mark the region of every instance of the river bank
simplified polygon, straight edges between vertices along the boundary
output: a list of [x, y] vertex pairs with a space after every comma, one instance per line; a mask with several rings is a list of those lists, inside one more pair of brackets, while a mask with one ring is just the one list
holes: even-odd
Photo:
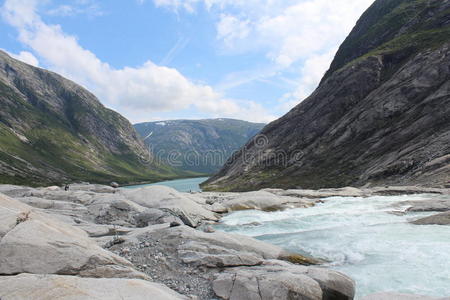
[[[75, 295], [82, 293], [103, 299], [119, 299], [125, 295], [132, 295], [134, 299], [148, 299], [149, 292], [159, 299], [282, 299], [300, 298], [309, 299], [353, 299], [357, 287], [351, 278], [324, 265], [312, 266], [324, 262], [251, 237], [218, 231], [211, 226], [231, 212], [244, 210], [277, 211], [296, 208], [306, 210], [327, 201], [327, 197], [363, 197], [379, 195], [430, 193], [449, 196], [449, 189], [422, 189], [414, 187], [381, 188], [361, 190], [352, 188], [316, 191], [296, 190], [269, 190], [247, 193], [180, 193], [168, 187], [152, 186], [136, 189], [117, 189], [96, 185], [73, 185], [68, 192], [58, 187], [41, 188], [37, 189], [6, 185], [0, 185], [0, 210], [0, 298], [5, 299], [45, 299], [58, 294]], [[418, 201], [409, 205], [409, 211], [415, 208], [431, 210], [450, 206], [446, 201]], [[73, 287], [63, 289], [57, 284], [63, 280]], [[116, 286], [121, 288], [111, 289], [107, 287]]]

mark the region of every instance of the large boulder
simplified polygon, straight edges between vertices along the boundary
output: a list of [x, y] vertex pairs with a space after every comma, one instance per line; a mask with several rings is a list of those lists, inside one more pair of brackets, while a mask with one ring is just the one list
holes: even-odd
[[45, 300], [49, 299], [58, 300], [83, 300], [87, 299], [110, 300], [121, 300], [125, 299], [142, 300], [152, 299], [165, 300], [177, 300], [188, 299], [163, 285], [142, 280], [130, 279], [111, 279], [81, 278], [73, 276], [46, 275], [21, 274], [16, 276], [6, 276], [0, 277], [0, 298], [3, 300]]
[[124, 259], [99, 247], [94, 241], [90, 239], [84, 231], [57, 220], [46, 214], [36, 212], [30, 207], [15, 200], [0, 194], [0, 275], [9, 275], [22, 273], [76, 275], [90, 277], [111, 277], [148, 278], [143, 274], [134, 270], [132, 264]]
[[258, 191], [254, 192], [250, 192], [238, 194], [234, 197], [230, 197], [230, 198], [222, 202], [221, 205], [227, 208], [228, 212], [234, 211], [254, 209], [258, 210], [269, 211], [273, 211], [280, 210], [289, 206], [302, 207], [309, 207], [314, 205], [314, 201], [304, 199], [300, 199], [291, 197], [276, 195], [267, 191]]
[[411, 222], [412, 224], [419, 225], [450, 225], [450, 211], [446, 212], [419, 219]]
[[144, 207], [161, 209], [169, 211], [182, 220], [187, 225], [193, 227], [197, 227], [203, 220], [216, 221], [218, 220], [214, 213], [206, 209], [191, 198], [171, 188], [163, 186], [149, 186], [144, 188], [134, 189], [123, 189], [119, 192], [126, 198]]
[[398, 205], [403, 206], [409, 206], [406, 211], [413, 212], [444, 212], [450, 210], [450, 197], [442, 198], [437, 197], [433, 197], [425, 200], [405, 201], [399, 203]]
[[94, 221], [99, 224], [113, 224], [123, 226], [130, 226], [132, 227], [136, 225], [136, 216], [144, 212], [147, 208], [127, 199], [122, 194], [98, 194], [88, 205], [87, 203], [88, 210]]
[[16, 227], [20, 221], [27, 218], [27, 216], [31, 211], [31, 207], [11, 198], [4, 195], [0, 194], [0, 242], [4, 236]]
[[228, 269], [221, 273], [217, 274], [213, 284], [214, 291], [219, 298], [232, 300], [236, 299], [253, 299], [257, 300], [270, 299], [286, 299], [348, 300], [353, 299], [355, 292], [355, 285], [352, 279], [338, 272], [321, 268], [299, 266], [275, 261], [270, 261], [261, 266], [242, 268], [241, 267]]
[[138, 231], [139, 235], [132, 233], [122, 237], [131, 243], [136, 243], [136, 240], [145, 240], [149, 238], [156, 240], [164, 252], [175, 250], [178, 257], [185, 263], [191, 264], [199, 266], [216, 267], [252, 266], [261, 264], [264, 260], [271, 259], [281, 259], [306, 264], [318, 264], [316, 260], [299, 255], [290, 253], [280, 247], [260, 241], [250, 237], [216, 231], [212, 233], [208, 233], [185, 226], [171, 227], [173, 228], [152, 226]]

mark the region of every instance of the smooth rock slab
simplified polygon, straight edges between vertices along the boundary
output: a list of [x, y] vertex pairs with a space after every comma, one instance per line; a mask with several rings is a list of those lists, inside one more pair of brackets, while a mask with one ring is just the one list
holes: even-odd
[[412, 212], [442, 212], [449, 211], [450, 209], [450, 197], [449, 195], [449, 199], [434, 199], [432, 198], [428, 200], [408, 201], [401, 202], [397, 205], [407, 205], [411, 206], [407, 209], [407, 211]]
[[171, 188], [163, 186], [149, 186], [144, 188], [134, 189], [123, 189], [119, 191], [124, 197], [146, 208], [156, 208], [170, 211], [176, 216], [180, 218], [187, 226], [196, 227], [204, 220], [219, 221], [212, 211], [207, 210], [200, 204], [193, 200], [194, 195], [190, 195], [188, 196]]
[[313, 201], [291, 197], [276, 195], [267, 191], [258, 191], [252, 192], [242, 193], [235, 196], [228, 200], [223, 201], [221, 205], [227, 208], [228, 212], [234, 211], [245, 210], [249, 210], [253, 209], [267, 211], [273, 211], [280, 210], [284, 208], [289, 204], [299, 207], [309, 207], [314, 205]]
[[130, 279], [109, 279], [81, 278], [73, 276], [47, 275], [43, 275], [21, 274], [22, 275], [12, 276], [0, 277], [0, 298], [3, 300], [46, 300], [50, 299], [55, 300], [84, 300], [88, 299], [109, 300], [122, 300], [126, 299], [135, 300], [146, 300], [150, 299], [161, 300], [177, 300], [188, 299], [163, 285], [142, 280]]
[[450, 225], [450, 211], [442, 213], [423, 218], [413, 221], [410, 223], [417, 225]]
[[114, 277], [137, 278], [149, 278], [144, 274], [136, 271], [130, 262], [99, 247], [94, 240], [90, 239], [84, 231], [57, 220], [46, 214], [33, 211], [32, 208], [15, 200], [0, 194], [0, 275], [10, 275], [22, 273], [77, 275], [88, 277]]
[[229, 300], [253, 299], [258, 300], [282, 300], [287, 299], [328, 300], [348, 300], [353, 299], [355, 292], [354, 282], [348, 277], [338, 272], [329, 270], [309, 267], [297, 266], [281, 262], [271, 261], [272, 265], [266, 265], [257, 267], [237, 268], [228, 269], [221, 273], [217, 274], [213, 284], [214, 291], [219, 298]]

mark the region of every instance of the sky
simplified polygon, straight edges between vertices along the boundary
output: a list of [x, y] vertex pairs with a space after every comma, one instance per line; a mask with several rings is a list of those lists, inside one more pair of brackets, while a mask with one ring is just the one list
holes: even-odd
[[269, 122], [280, 117], [306, 98], [317, 86], [339, 47], [362, 14], [375, 0], [1, 0], [0, 16], [0, 48], [16, 58], [30, 64], [56, 72], [80, 84], [95, 94], [104, 105], [121, 113], [133, 123], [158, 120], [214, 118], [234, 118], [257, 122]]

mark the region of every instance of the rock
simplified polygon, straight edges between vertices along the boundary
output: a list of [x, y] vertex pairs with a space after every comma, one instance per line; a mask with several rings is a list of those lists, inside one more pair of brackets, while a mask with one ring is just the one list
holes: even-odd
[[308, 199], [304, 199], [276, 194], [263, 190], [261, 191], [233, 194], [227, 194], [227, 196], [219, 198], [220, 203], [217, 202], [212, 205], [211, 210], [215, 212], [221, 212], [225, 209], [227, 212], [243, 210], [249, 210], [253, 209], [267, 211], [275, 211], [295, 207], [309, 207], [314, 206], [315, 202]]
[[120, 187], [118, 183], [116, 182], [112, 182], [111, 181], [110, 186], [114, 188], [119, 188]]
[[[178, 255], [183, 262], [199, 266], [218, 267], [232, 266], [255, 265], [261, 264], [265, 259], [283, 259], [287, 260], [291, 257], [302, 257], [303, 261], [299, 260], [296, 262], [309, 263], [308, 259], [296, 254], [292, 254], [277, 246], [266, 243], [249, 237], [217, 231], [211, 233], [207, 233], [184, 226], [179, 226], [171, 228], [165, 227], [155, 227], [153, 226], [148, 228], [152, 238], [157, 239], [165, 248], [176, 249]], [[130, 233], [130, 241], [134, 241], [144, 236], [149, 233], [143, 228], [137, 236], [136, 233]], [[123, 237], [127, 239], [128, 235]]]
[[16, 227], [19, 223], [19, 221], [24, 221], [23, 217], [31, 212], [31, 207], [28, 206], [18, 201], [0, 194], [0, 243], [4, 236]]
[[96, 238], [108, 236], [119, 236], [124, 235], [130, 233], [133, 229], [131, 228], [113, 225], [93, 224], [89, 223], [85, 223], [80, 225], [76, 225], [76, 227], [81, 229], [85, 231], [89, 236], [90, 237]]
[[406, 210], [409, 212], [444, 212], [450, 210], [450, 199], [438, 198], [431, 198], [426, 200], [410, 201], [404, 201], [397, 204], [396, 206], [411, 206]]
[[89, 211], [96, 223], [103, 224], [114, 224], [124, 226], [136, 226], [140, 221], [136, 219], [138, 216], [147, 211], [147, 208], [139, 205], [134, 202], [127, 199], [122, 195], [118, 194], [98, 194], [87, 206]]
[[196, 227], [200, 224], [202, 220], [207, 220], [218, 221], [217, 217], [210, 211], [206, 209], [195, 201], [192, 200], [193, 195], [187, 196], [171, 188], [163, 186], [150, 186], [138, 189], [121, 190], [120, 193], [128, 199], [144, 207], [151, 208], [166, 209], [176, 216], [178, 216], [183, 222], [185, 224], [192, 227]]
[[243, 193], [238, 195], [234, 198], [228, 201], [223, 202], [222, 205], [226, 207], [230, 211], [237, 211], [242, 210], [255, 209], [269, 211], [279, 210], [284, 203], [280, 197], [268, 192], [262, 191], [253, 192]]
[[41, 198], [35, 197], [23, 197], [17, 199], [24, 203], [33, 207], [48, 210], [48, 209], [57, 210], [63, 210], [82, 213], [87, 213], [87, 209], [84, 205], [62, 201], [54, 200], [49, 200]]
[[174, 221], [175, 222], [171, 222], [170, 225], [171, 228], [181, 226], [181, 223]]
[[367, 195], [366, 191], [357, 188], [351, 187], [343, 187], [345, 188], [327, 189], [313, 190], [291, 189], [285, 191], [283, 190], [268, 190], [278, 195], [283, 196], [295, 197], [312, 199], [332, 197], [361, 197]]
[[410, 223], [417, 225], [450, 225], [450, 211], [442, 213], [441, 213], [413, 221]]
[[[355, 294], [355, 282], [349, 277], [339, 272], [334, 271], [321, 268], [308, 267], [307, 270], [306, 275], [318, 282], [321, 287], [323, 294], [323, 299], [338, 300], [350, 300], [354, 298]], [[298, 269], [300, 267], [294, 267]]]
[[219, 213], [227, 213], [228, 211], [228, 209], [226, 207], [219, 203], [216, 203], [212, 204], [212, 205], [210, 209], [212, 212]]
[[18, 197], [31, 196], [32, 193], [38, 191], [37, 189], [29, 187], [23, 186], [10, 185], [6, 184], [2, 184], [1, 186], [0, 184], [0, 193], [10, 197]]
[[66, 274], [93, 277], [112, 277], [147, 278], [145, 275], [134, 270], [130, 262], [99, 247], [93, 240], [89, 239], [84, 231], [59, 221], [45, 214], [34, 212], [31, 207], [25, 205], [16, 200], [7, 197], [0, 194], [0, 275], [9, 275], [21, 273], [48, 274]]
[[213, 227], [211, 226], [205, 226], [203, 230], [205, 233], [214, 233], [215, 231]]
[[137, 227], [145, 227], [150, 225], [176, 222], [181, 224], [182, 222], [179, 218], [173, 215], [169, 212], [158, 209], [146, 209], [146, 210], [136, 215], [135, 216], [135, 222]]
[[449, 190], [437, 188], [432, 188], [417, 186], [387, 186], [385, 187], [374, 187], [368, 190], [373, 195], [378, 195], [393, 196], [398, 195], [419, 194], [447, 194]]
[[71, 184], [70, 187], [70, 191], [82, 191], [87, 192], [102, 193], [106, 193], [110, 194], [115, 192], [115, 190], [113, 187], [104, 185], [96, 184], [83, 183], [79, 183], [77, 184]]
[[376, 293], [378, 294], [373, 294], [362, 298], [361, 300], [441, 300], [438, 298], [430, 297], [419, 295], [406, 294], [388, 293]]
[[213, 283], [213, 288], [216, 295], [222, 299], [291, 299], [348, 300], [353, 299], [355, 292], [355, 284], [351, 279], [339, 272], [309, 267], [297, 266], [289, 264], [277, 264], [275, 261], [275, 265], [268, 265], [245, 268], [240, 267], [236, 268], [228, 269], [217, 275]]
[[52, 191], [60, 190], [62, 189], [58, 186], [48, 186], [50, 187], [46, 187], [46, 189]]
[[25, 299], [34, 300], [45, 300], [49, 299], [62, 300], [105, 299], [111, 300], [130, 299], [136, 300], [143, 299], [174, 300], [189, 299], [163, 285], [142, 280], [130, 279], [81, 278], [72, 276], [20, 274], [15, 276], [4, 276], [0, 277], [0, 298], [6, 300], [21, 300]]

